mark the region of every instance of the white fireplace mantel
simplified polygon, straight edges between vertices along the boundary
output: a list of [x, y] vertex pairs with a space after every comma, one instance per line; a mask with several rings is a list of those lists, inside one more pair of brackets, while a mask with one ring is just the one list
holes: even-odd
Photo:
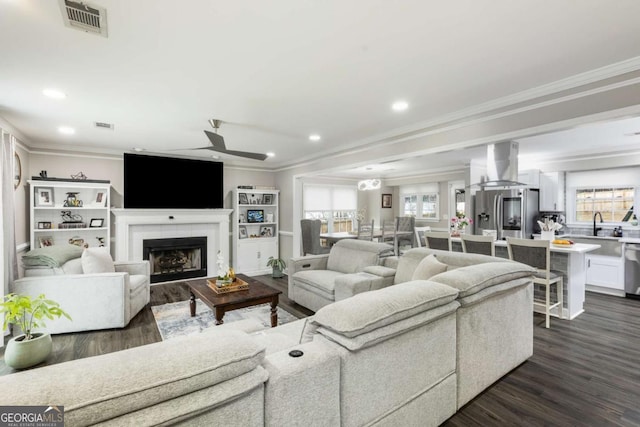
[[216, 258], [219, 250], [226, 261], [230, 260], [229, 242], [230, 238], [230, 219], [231, 209], [127, 209], [117, 208], [111, 210], [114, 220], [115, 240], [111, 246], [114, 250], [113, 257], [119, 261], [137, 261], [143, 259], [143, 252], [142, 241], [148, 239], [190, 237], [207, 236], [207, 264], [208, 276], [217, 275]]

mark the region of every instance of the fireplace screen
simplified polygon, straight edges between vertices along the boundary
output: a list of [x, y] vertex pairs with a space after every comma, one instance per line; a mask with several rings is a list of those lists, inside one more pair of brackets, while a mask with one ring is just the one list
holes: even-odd
[[148, 239], [143, 241], [143, 258], [150, 261], [151, 275], [151, 283], [155, 283], [169, 281], [199, 277], [206, 277], [207, 273], [207, 237], [190, 237], [188, 238]]

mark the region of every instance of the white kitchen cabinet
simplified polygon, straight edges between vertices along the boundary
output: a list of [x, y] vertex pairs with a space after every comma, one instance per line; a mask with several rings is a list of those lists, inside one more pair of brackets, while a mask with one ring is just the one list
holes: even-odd
[[87, 247], [103, 246], [109, 248], [110, 238], [110, 182], [105, 180], [70, 180], [58, 178], [39, 179], [35, 178], [28, 181], [30, 188], [30, 244], [32, 249], [53, 245], [71, 243]]
[[518, 181], [525, 184], [529, 188], [540, 188], [540, 170], [536, 169], [529, 170], [519, 171], [518, 176]]
[[[586, 282], [589, 285], [601, 288], [611, 289], [620, 291], [624, 289], [624, 263], [622, 257], [617, 257], [601, 255], [587, 255], [586, 258], [587, 263]], [[592, 288], [591, 290], [598, 292], [598, 288]]]
[[564, 211], [565, 207], [565, 179], [564, 172], [549, 172], [540, 174], [540, 194], [539, 211]]
[[272, 269], [266, 265], [270, 257], [279, 258], [278, 236], [279, 230], [279, 214], [278, 210], [279, 196], [279, 190], [247, 189], [234, 189], [233, 237], [233, 255], [232, 264], [235, 272], [251, 275], [269, 274]]

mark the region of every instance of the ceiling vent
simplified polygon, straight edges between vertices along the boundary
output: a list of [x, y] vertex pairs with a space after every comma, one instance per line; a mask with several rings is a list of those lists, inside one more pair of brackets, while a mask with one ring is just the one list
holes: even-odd
[[60, 0], [60, 5], [64, 22], [67, 27], [107, 37], [107, 26], [106, 9], [101, 7], [85, 3], [68, 0]]
[[96, 128], [113, 130], [114, 128], [114, 124], [107, 123], [103, 122], [94, 122], [94, 124]]

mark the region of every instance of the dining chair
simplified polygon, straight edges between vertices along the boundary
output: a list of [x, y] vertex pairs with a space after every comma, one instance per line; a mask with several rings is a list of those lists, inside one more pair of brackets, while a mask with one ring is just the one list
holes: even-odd
[[415, 229], [415, 238], [416, 236], [417, 247], [424, 247], [426, 246], [424, 233], [432, 230], [430, 226], [417, 226], [413, 229]]
[[491, 235], [486, 236], [466, 234], [462, 234], [460, 235], [463, 252], [468, 253], [474, 253], [487, 255], [491, 256], [495, 256], [495, 237]]
[[407, 246], [411, 248], [415, 246], [415, 241], [414, 243], [415, 235], [415, 217], [411, 216], [397, 216], [396, 219], [397, 243], [399, 254], [402, 250], [402, 248]]
[[320, 219], [302, 219], [301, 222], [302, 237], [303, 255], [312, 254], [316, 255], [329, 253], [330, 247], [322, 245], [320, 237], [322, 222]]
[[426, 247], [432, 249], [450, 251], [452, 250], [451, 237], [449, 232], [443, 232], [428, 231], [424, 232]]
[[397, 237], [396, 228], [396, 220], [383, 219], [382, 223], [381, 232], [381, 236], [379, 241], [383, 243], [391, 243], [394, 248], [394, 254], [398, 255]]
[[373, 240], [374, 224], [373, 218], [370, 223], [362, 221], [358, 221], [358, 226], [357, 239], [362, 240], [366, 240], [371, 241]]
[[[507, 237], [507, 244], [509, 257], [511, 260], [523, 263], [535, 268], [534, 283], [543, 285], [545, 288], [545, 297], [544, 301], [536, 300], [534, 295], [534, 306], [543, 307], [545, 315], [545, 327], [550, 328], [550, 318], [551, 310], [555, 308], [559, 318], [563, 319], [563, 277], [562, 272], [551, 270], [551, 261], [550, 240], [544, 240], [522, 239], [517, 238]], [[556, 283], [556, 303], [551, 304], [551, 285]]]

